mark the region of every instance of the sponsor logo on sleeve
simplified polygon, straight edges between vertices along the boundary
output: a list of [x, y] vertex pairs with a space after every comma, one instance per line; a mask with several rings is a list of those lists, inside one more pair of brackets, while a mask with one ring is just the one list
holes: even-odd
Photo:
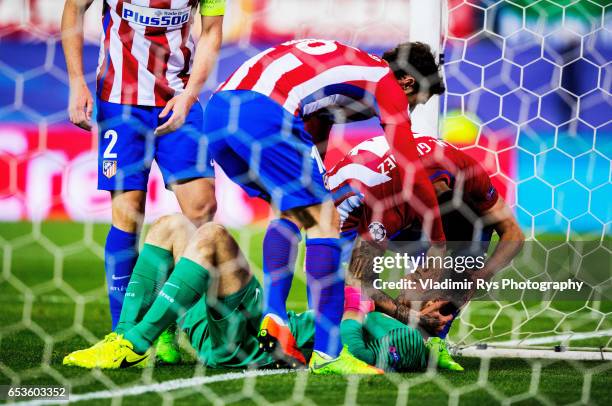
[[128, 22], [149, 27], [172, 28], [177, 28], [182, 26], [190, 20], [191, 7], [177, 9], [159, 9], [139, 6], [128, 3], [124, 3], [121, 17]]

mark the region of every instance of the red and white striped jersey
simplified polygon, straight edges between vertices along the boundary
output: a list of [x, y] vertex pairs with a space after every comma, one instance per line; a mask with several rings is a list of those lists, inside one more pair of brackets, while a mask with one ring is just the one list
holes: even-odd
[[[248, 60], [240, 67], [218, 88], [217, 92], [240, 90], [250, 90], [267, 96], [295, 116], [306, 118], [311, 115], [327, 115], [332, 123], [342, 123], [378, 117], [398, 162], [399, 182], [411, 189], [403, 195], [417, 194], [426, 207], [432, 207], [434, 221], [431, 234], [432, 241], [441, 241], [445, 239], [434, 190], [427, 178], [418, 157], [411, 129], [408, 100], [387, 62], [376, 56], [336, 41], [312, 39], [290, 41], [264, 51]], [[406, 174], [405, 167], [413, 168]], [[414, 181], [415, 177], [425, 181]]]
[[[364, 239], [382, 242], [414, 224], [416, 219], [420, 223], [423, 217], [421, 213], [401, 198], [402, 186], [400, 182], [397, 161], [383, 135], [364, 141], [354, 148], [328, 172], [327, 183], [332, 192], [341, 220], [341, 231], [348, 234], [354, 229]], [[495, 204], [498, 199], [498, 194], [485, 170], [472, 158], [448, 143], [435, 138], [422, 136], [415, 138], [419, 155], [428, 177], [433, 182], [441, 180], [447, 183], [449, 187], [460, 192], [463, 201], [480, 216]]]
[[415, 220], [420, 218], [417, 213], [402, 197], [402, 185], [396, 160], [384, 136], [379, 136], [364, 141], [355, 147], [327, 173], [327, 183], [332, 193], [336, 207], [340, 216], [342, 233], [350, 233], [355, 230], [363, 239], [381, 243], [391, 238], [397, 233], [413, 224]]
[[97, 88], [98, 96], [103, 100], [114, 103], [149, 106], [163, 106], [176, 94], [182, 92], [189, 78], [194, 51], [194, 42], [190, 33], [194, 14], [199, 3], [211, 0], [105, 0], [102, 13], [103, 29], [98, 67]]
[[251, 90], [268, 96], [292, 114], [304, 116], [326, 112], [333, 115], [333, 122], [364, 120], [376, 116], [380, 117], [382, 124], [403, 124], [409, 126], [408, 104], [407, 99], [387, 63], [378, 57], [361, 50], [335, 41], [312, 39], [304, 39], [287, 42], [266, 50], [251, 58], [241, 66], [219, 87], [218, 91], [238, 90]]

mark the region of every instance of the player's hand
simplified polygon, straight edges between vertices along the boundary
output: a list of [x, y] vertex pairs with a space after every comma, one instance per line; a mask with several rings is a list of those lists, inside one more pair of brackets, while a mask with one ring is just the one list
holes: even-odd
[[419, 319], [419, 325], [430, 334], [435, 335], [439, 334], [444, 328], [448, 322], [452, 321], [453, 317], [452, 312], [449, 308], [449, 301], [439, 300], [437, 301], [429, 302], [425, 303], [425, 306], [421, 309]]
[[184, 124], [191, 108], [198, 99], [186, 91], [183, 93], [174, 97], [168, 102], [158, 117], [164, 119], [171, 111], [172, 113], [169, 119], [155, 130], [155, 135], [164, 135], [177, 130]]
[[85, 82], [75, 84], [70, 86], [69, 109], [68, 107], [69, 118], [72, 123], [88, 132], [92, 129], [92, 124], [91, 122], [93, 110], [93, 98]]

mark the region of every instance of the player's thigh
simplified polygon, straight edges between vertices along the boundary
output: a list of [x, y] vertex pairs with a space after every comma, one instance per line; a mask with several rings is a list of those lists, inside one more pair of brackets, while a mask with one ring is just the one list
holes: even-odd
[[288, 134], [285, 127], [276, 133], [272, 133], [252, 144], [251, 148], [255, 149], [251, 162], [251, 173], [256, 173], [259, 181], [270, 196], [273, 204], [282, 212], [296, 208], [316, 206], [331, 198], [325, 186], [323, 177], [325, 172], [316, 149], [310, 140], [301, 138], [294, 132]]
[[151, 163], [154, 156], [155, 140], [151, 126], [151, 117], [152, 111], [150, 107], [122, 105], [99, 100], [97, 108], [97, 118], [99, 129], [98, 168], [98, 188], [102, 190], [116, 191], [133, 190], [146, 190]]
[[[247, 366], [260, 351], [256, 336], [262, 314], [263, 302], [263, 292], [260, 284], [254, 276], [243, 288], [234, 294], [221, 297], [216, 300], [207, 300], [207, 313], [209, 337], [211, 346], [214, 350], [212, 354], [215, 364], [230, 366]], [[240, 351], [236, 352], [236, 347], [240, 347]]]
[[205, 117], [205, 130], [210, 142], [210, 147], [214, 159], [231, 179], [243, 187], [247, 193], [269, 200], [282, 211], [297, 207], [305, 207], [319, 204], [329, 197], [323, 179], [324, 167], [310, 137], [303, 128], [303, 123], [276, 103], [263, 95], [242, 91], [240, 92], [222, 92], [214, 96], [207, 106]]
[[[200, 103], [194, 103], [182, 127], [173, 132], [156, 138], [155, 157], [164, 178], [165, 183], [168, 188], [172, 185], [199, 178], [214, 178], [214, 170], [207, 140], [204, 133], [203, 116], [203, 111]], [[156, 124], [161, 125], [166, 119], [161, 120]]]

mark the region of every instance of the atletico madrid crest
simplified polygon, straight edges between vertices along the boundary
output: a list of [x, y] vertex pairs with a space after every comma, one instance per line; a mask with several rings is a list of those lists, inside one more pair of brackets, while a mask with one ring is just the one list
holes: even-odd
[[104, 175], [105, 176], [110, 179], [111, 178], [116, 175], [117, 169], [117, 161], [113, 160], [104, 160], [102, 164], [102, 171]]

